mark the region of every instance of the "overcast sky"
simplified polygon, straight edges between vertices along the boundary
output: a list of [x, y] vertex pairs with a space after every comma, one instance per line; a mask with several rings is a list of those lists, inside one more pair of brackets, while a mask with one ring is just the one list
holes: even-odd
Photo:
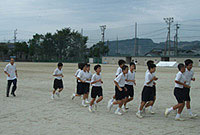
[[[37, 33], [55, 32], [57, 29], [61, 29], [65, 27], [72, 27], [70, 28], [80, 31], [82, 27], [84, 31], [84, 35], [89, 37], [89, 44], [94, 43], [101, 39], [100, 30], [99, 25], [107, 25], [106, 34], [106, 40], [115, 40], [117, 36], [121, 39], [134, 38], [134, 23], [138, 22], [138, 33], [139, 37], [143, 37], [152, 38], [156, 42], [164, 41], [166, 36], [167, 30], [166, 25], [163, 19], [165, 17], [175, 17], [175, 23], [179, 22], [181, 25], [180, 32], [181, 40], [196, 40], [200, 39], [199, 34], [200, 36], [200, 0], [0, 0], [0, 41], [9, 40], [13, 40], [13, 33], [14, 29], [18, 28], [18, 40], [26, 40], [31, 38], [32, 34]], [[174, 32], [174, 26], [172, 26], [172, 35]]]

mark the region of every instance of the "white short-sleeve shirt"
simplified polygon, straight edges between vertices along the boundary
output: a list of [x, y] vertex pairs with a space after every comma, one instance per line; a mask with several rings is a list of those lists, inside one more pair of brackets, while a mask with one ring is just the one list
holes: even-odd
[[92, 73], [91, 72], [87, 72], [86, 70], [86, 81], [87, 79], [86, 83], [89, 83], [92, 82], [87, 80], [91, 80], [92, 76]]
[[[86, 71], [85, 73], [82, 69], [77, 76], [79, 78], [83, 81], [86, 81], [87, 80], [86, 75]], [[81, 82], [79, 79], [78, 82]]]
[[10, 77], [7, 76], [7, 80], [13, 80], [17, 78], [16, 75], [15, 70], [16, 72], [16, 64], [14, 63], [13, 65], [9, 63], [9, 65], [8, 63], [4, 69], [4, 71], [6, 71], [9, 75], [10, 73]]
[[[129, 80], [135, 80], [135, 71], [132, 72], [129, 70], [126, 76], [126, 79]], [[129, 82], [125, 81], [125, 84], [130, 85], [134, 85], [134, 83], [133, 82]]]
[[[95, 74], [93, 74], [91, 81], [91, 83], [100, 79], [101, 79], [101, 74], [98, 75], [96, 72]], [[93, 86], [97, 86], [98, 87], [102, 85], [101, 82], [97, 82], [91, 85]]]
[[[180, 82], [183, 83], [187, 80], [186, 79], [183, 73], [179, 71], [176, 75], [176, 76], [175, 80]], [[179, 88], [183, 88], [183, 85], [182, 85], [175, 83], [175, 87]]]
[[[56, 68], [53, 73], [53, 75], [59, 75], [63, 73], [62, 69], [60, 70], [57, 68]], [[55, 79], [61, 80], [63, 78], [60, 76], [55, 76]]]
[[117, 76], [114, 80], [117, 82], [120, 87], [124, 87], [125, 85], [126, 74], [125, 76], [123, 72]]
[[192, 79], [194, 75], [194, 71], [192, 70], [189, 71], [186, 67], [185, 73], [184, 71], [183, 75], [185, 76], [186, 80], [186, 84], [190, 86], [191, 82], [191, 78]]
[[154, 87], [153, 86], [153, 82], [154, 82], [153, 80], [152, 82], [148, 84], [146, 83], [150, 82], [150, 80], [152, 80], [155, 75], [154, 73], [150, 73], [149, 71], [150, 70], [146, 71], [145, 75], [145, 79], [144, 86]]
[[122, 73], [122, 68], [120, 67], [119, 66], [116, 72], [116, 76], [117, 76]]
[[78, 69], [75, 74], [75, 77], [77, 77], [77, 76], [81, 70], [82, 69]]

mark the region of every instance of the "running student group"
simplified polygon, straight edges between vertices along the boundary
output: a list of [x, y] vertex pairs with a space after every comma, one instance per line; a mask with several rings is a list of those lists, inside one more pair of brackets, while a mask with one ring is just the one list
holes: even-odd
[[[71, 97], [72, 100], [77, 97], [82, 97], [82, 106], [87, 107], [89, 103], [88, 112], [96, 112], [98, 103], [103, 100], [103, 92], [102, 85], [103, 83], [101, 73], [101, 65], [95, 65], [94, 68], [95, 73], [93, 75], [90, 71], [90, 64], [84, 63], [78, 63], [78, 69], [75, 74], [77, 82], [77, 86], [76, 93], [73, 93]], [[109, 112], [114, 105], [118, 106], [115, 112], [116, 115], [121, 115], [128, 111], [127, 103], [133, 100], [134, 94], [134, 87], [136, 84], [135, 76], [136, 70], [136, 66], [134, 62], [131, 62], [129, 68], [124, 60], [119, 60], [118, 63], [119, 66], [116, 73], [116, 78], [114, 79], [115, 89], [115, 93], [112, 98], [108, 102], [107, 108]], [[190, 102], [190, 87], [191, 81], [195, 81], [194, 74], [192, 69], [193, 65], [193, 61], [191, 59], [187, 59], [184, 64], [180, 63], [178, 66], [178, 72], [176, 75], [175, 82], [174, 95], [178, 103], [170, 108], [166, 108], [165, 113], [166, 118], [172, 110], [178, 110], [176, 115], [175, 120], [180, 121], [185, 120], [181, 116], [185, 104], [190, 118], [196, 118], [198, 114], [193, 114], [191, 109]], [[141, 96], [141, 103], [136, 114], [137, 118], [143, 118], [146, 112], [145, 110], [147, 109], [149, 113], [154, 114], [153, 108], [156, 98], [156, 82], [158, 79], [156, 76], [156, 66], [152, 60], [147, 61], [147, 70], [145, 74], [145, 80], [144, 85]], [[4, 71], [7, 76], [8, 83], [7, 86], [7, 91], [6, 96], [9, 97], [10, 87], [13, 82], [13, 85], [11, 94], [16, 97], [15, 92], [17, 88], [17, 71], [16, 66], [13, 59], [11, 59], [9, 64], [6, 65]], [[60, 94], [63, 89], [63, 83], [62, 78], [64, 77], [62, 69], [64, 64], [58, 63], [57, 67], [52, 75], [55, 77], [53, 85], [54, 90], [53, 91], [51, 98], [55, 100], [55, 95], [60, 98]], [[91, 94], [91, 101], [88, 100], [89, 95], [90, 91], [90, 84], [92, 85]]]

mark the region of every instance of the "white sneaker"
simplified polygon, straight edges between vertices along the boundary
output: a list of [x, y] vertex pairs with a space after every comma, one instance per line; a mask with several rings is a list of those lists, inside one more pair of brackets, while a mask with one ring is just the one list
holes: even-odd
[[110, 111], [113, 105], [112, 102], [108, 102], [107, 108], [109, 112]]
[[199, 115], [195, 114], [189, 114], [189, 116], [192, 120], [192, 118], [195, 118]]
[[87, 100], [84, 102], [87, 104], [91, 103]]
[[183, 121], [185, 120], [179, 117], [175, 117], [175, 120], [178, 121]]
[[143, 117], [139, 111], [138, 113], [137, 111], [136, 116], [141, 119], [142, 117], [143, 119]]
[[94, 112], [92, 108], [92, 107], [89, 106], [88, 110], [90, 110], [88, 111], [93, 113]]
[[75, 94], [72, 94], [71, 99], [73, 100], [75, 98]]
[[122, 115], [122, 113], [121, 112], [116, 110], [115, 113], [117, 115]]
[[55, 99], [54, 95], [52, 94], [51, 98], [52, 100]]
[[60, 93], [58, 92], [56, 92], [57, 97], [60, 97]]
[[170, 112], [168, 110], [170, 109], [166, 108], [165, 113], [165, 117], [169, 117], [168, 116]]
[[84, 103], [82, 103], [83, 108], [84, 107], [86, 107], [88, 106]]
[[149, 110], [149, 111], [152, 115], [156, 113], [152, 110]]
[[122, 110], [125, 114], [127, 111], [125, 108], [126, 107], [123, 107]]

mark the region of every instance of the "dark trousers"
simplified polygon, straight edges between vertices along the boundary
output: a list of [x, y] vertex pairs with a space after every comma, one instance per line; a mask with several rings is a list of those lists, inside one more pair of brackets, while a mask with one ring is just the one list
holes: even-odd
[[13, 82], [12, 92], [10, 93], [14, 93], [16, 91], [17, 87], [17, 79], [13, 79], [15, 80], [8, 80], [7, 87], [7, 96], [9, 96], [10, 90], [10, 88]]

